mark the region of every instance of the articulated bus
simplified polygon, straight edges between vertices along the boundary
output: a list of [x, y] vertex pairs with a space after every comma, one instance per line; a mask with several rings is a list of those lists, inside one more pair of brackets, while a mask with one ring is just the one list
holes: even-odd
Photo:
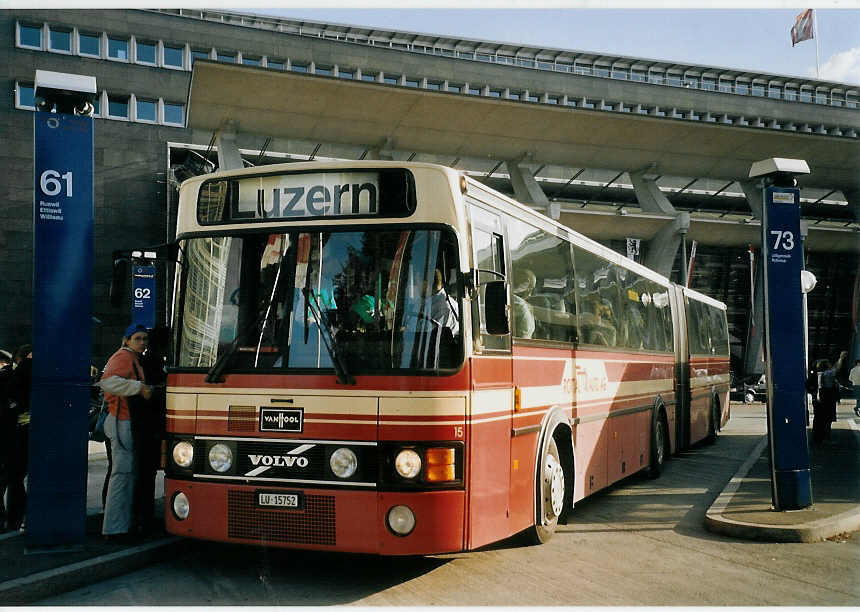
[[519, 533], [538, 544], [549, 539], [577, 501], [641, 470], [656, 477], [669, 456], [698, 442], [715, 438], [729, 416], [729, 345], [724, 303], [687, 289], [454, 170], [432, 164], [358, 161], [295, 163], [219, 172], [189, 179], [181, 185], [176, 240], [179, 256], [171, 312], [173, 341], [167, 392], [166, 527], [171, 534], [221, 542], [390, 555], [412, 555], [471, 550]]

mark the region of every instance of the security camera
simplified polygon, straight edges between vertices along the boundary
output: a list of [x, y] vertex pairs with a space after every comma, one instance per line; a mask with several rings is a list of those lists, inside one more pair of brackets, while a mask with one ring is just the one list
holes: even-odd
[[50, 111], [55, 108], [58, 113], [91, 116], [94, 110], [93, 103], [97, 94], [95, 77], [42, 70], [36, 70], [35, 83], [35, 103], [38, 111]]
[[770, 158], [753, 163], [750, 169], [749, 178], [753, 178], [762, 177], [765, 182], [780, 187], [796, 187], [796, 176], [811, 173], [807, 161], [803, 160], [780, 158]]

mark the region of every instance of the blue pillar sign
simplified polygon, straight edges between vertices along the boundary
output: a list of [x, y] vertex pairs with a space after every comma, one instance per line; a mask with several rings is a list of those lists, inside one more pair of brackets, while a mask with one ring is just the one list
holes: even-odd
[[132, 278], [132, 311], [131, 321], [141, 324], [152, 330], [155, 324], [156, 267], [149, 265], [140, 265], [134, 264]]
[[90, 376], [93, 263], [93, 119], [88, 117], [42, 112], [34, 114], [34, 201], [33, 362], [29, 456], [29, 486], [26, 514], [26, 542], [29, 547], [75, 546], [85, 541], [88, 416]]
[[776, 510], [788, 510], [806, 508], [812, 504], [809, 459], [806, 429], [805, 352], [801, 285], [802, 249], [800, 226], [799, 189], [770, 186], [765, 189], [762, 231], [762, 247], [765, 277], [765, 321], [768, 386], [768, 421], [773, 503]]

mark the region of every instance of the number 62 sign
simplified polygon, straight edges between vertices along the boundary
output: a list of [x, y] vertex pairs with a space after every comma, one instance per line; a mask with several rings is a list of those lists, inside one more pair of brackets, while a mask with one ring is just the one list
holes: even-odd
[[144, 265], [134, 265], [132, 271], [132, 321], [143, 325], [150, 329], [155, 326], [155, 301], [156, 289], [155, 285], [156, 273], [156, 266]]

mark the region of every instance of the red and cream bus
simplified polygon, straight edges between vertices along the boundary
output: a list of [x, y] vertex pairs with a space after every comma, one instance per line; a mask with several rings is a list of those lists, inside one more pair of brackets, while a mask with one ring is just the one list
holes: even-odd
[[176, 240], [180, 254], [172, 310], [173, 343], [167, 397], [166, 525], [169, 533], [201, 539], [271, 546], [400, 555], [470, 550], [524, 531], [535, 542], [546, 541], [578, 500], [642, 469], [655, 477], [670, 454], [706, 438], [713, 439], [728, 417], [729, 358], [724, 304], [684, 288], [452, 169], [424, 163], [356, 162], [289, 163], [189, 178], [181, 187]]

